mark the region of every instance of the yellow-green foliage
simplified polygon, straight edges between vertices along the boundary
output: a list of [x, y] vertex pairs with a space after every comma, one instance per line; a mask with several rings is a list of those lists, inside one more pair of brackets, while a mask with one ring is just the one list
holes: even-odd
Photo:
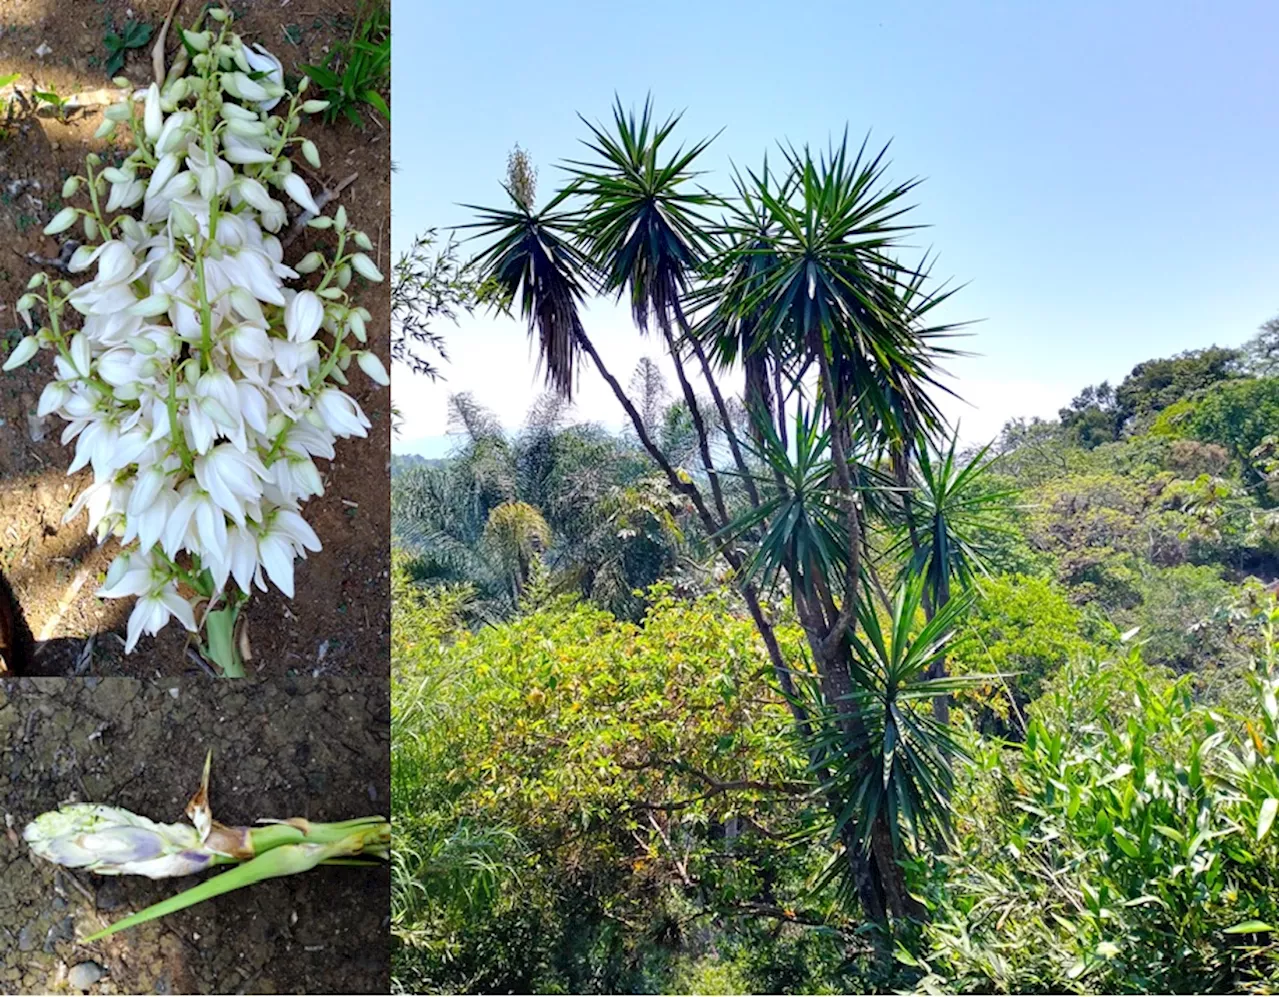
[[[440, 633], [450, 611], [447, 594], [418, 595], [416, 608], [398, 612], [393, 771], [397, 847], [406, 858], [400, 874], [421, 884], [416, 893], [403, 881], [397, 888], [398, 971], [403, 984], [456, 986], [464, 967], [503, 974], [493, 985], [547, 988], [605, 986], [596, 976], [613, 957], [587, 960], [593, 968], [546, 965], [540, 955], [556, 937], [612, 924], [612, 936], [591, 939], [616, 955], [638, 947], [652, 932], [682, 931], [680, 917], [698, 918], [700, 905], [687, 888], [694, 881], [703, 905], [719, 908], [771, 888], [799, 896], [801, 879], [789, 869], [809, 854], [807, 845], [780, 849], [769, 836], [805, 829], [810, 811], [821, 809], [792, 734], [790, 711], [772, 688], [769, 662], [754, 626], [723, 592], [685, 603], [661, 585], [648, 592], [651, 607], [640, 625], [624, 622], [591, 605], [562, 598], [503, 625]], [[477, 916], [470, 900], [485, 884], [451, 895], [438, 885], [441, 853], [478, 828], [502, 830], [505, 871], [493, 872], [491, 839], [475, 862], [506, 883]], [[784, 627], [779, 633], [785, 652], [801, 666], [800, 633]], [[764, 866], [756, 860], [762, 849], [778, 853]], [[637, 987], [632, 975], [610, 985]]]
[[1065, 592], [1056, 584], [1046, 579], [1017, 574], [981, 579], [974, 605], [947, 652], [952, 674], [1017, 673], [961, 694], [986, 704], [1002, 716], [1008, 716], [1010, 690], [1021, 705], [1038, 696], [1045, 679], [1072, 659], [1105, 653], [1106, 641], [1093, 636], [1093, 631], [1106, 629], [1087, 622], [1086, 615], [1069, 600]]

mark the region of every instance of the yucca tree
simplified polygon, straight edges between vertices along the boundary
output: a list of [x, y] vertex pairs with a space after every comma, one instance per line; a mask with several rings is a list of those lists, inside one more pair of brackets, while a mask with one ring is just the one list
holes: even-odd
[[[885, 149], [872, 154], [842, 142], [823, 155], [786, 147], [780, 170], [739, 173], [737, 198], [726, 202], [692, 185], [706, 140], [667, 153], [678, 117], [656, 124], [648, 101], [638, 116], [615, 107], [611, 127], [588, 125], [590, 158], [569, 163], [569, 182], [543, 209], [481, 210], [476, 227], [492, 244], [477, 257], [478, 272], [529, 322], [554, 383], [569, 392], [577, 356], [588, 357], [625, 410], [644, 449], [692, 507], [707, 534], [717, 539], [773, 661], [774, 671], [802, 734], [836, 737], [843, 761], [878, 771], [884, 756], [858, 700], [869, 674], [859, 664], [858, 628], [866, 617], [868, 518], [887, 518], [892, 484], [875, 470], [881, 456], [944, 425], [934, 399], [949, 326], [928, 326], [927, 315], [946, 295], [926, 291], [927, 270], [898, 263], [899, 239], [916, 227], [905, 219], [914, 182], [889, 184]], [[603, 362], [583, 324], [579, 310], [587, 289], [627, 298], [640, 331], [657, 327], [674, 365], [698, 445], [706, 485], [675, 466], [653, 438], [651, 425]], [[819, 763], [814, 772], [825, 785], [862, 905], [875, 922], [918, 914], [904, 887], [895, 817], [881, 807], [842, 821], [849, 802]], [[796, 693], [793, 670], [781, 654], [764, 603], [771, 596], [790, 598], [804, 627], [821, 695], [832, 711], [814, 718]], [[715, 374], [734, 363], [743, 364], [753, 431], [741, 439]], [[686, 361], [693, 356], [732, 455], [733, 477], [713, 462], [711, 427], [699, 408]], [[946, 793], [920, 796], [921, 821], [942, 820]], [[725, 484], [736, 475], [745, 499], [731, 511]]]
[[[513, 207], [498, 209], [469, 206], [477, 212], [476, 237], [491, 241], [473, 262], [490, 292], [489, 303], [504, 309], [516, 308], [529, 325], [550, 385], [567, 396], [572, 393], [579, 355], [586, 355], [622, 406], [643, 448], [664, 473], [672, 490], [688, 499], [707, 535], [715, 535], [730, 522], [718, 469], [712, 459], [710, 434], [684, 365], [683, 344], [693, 348], [728, 433], [739, 472], [746, 480], [746, 465], [702, 344], [691, 335], [680, 299], [693, 285], [711, 247], [711, 223], [706, 213], [720, 202], [704, 192], [689, 191], [693, 161], [707, 148], [707, 140], [665, 155], [661, 153], [679, 118], [655, 125], [649, 101], [638, 118], [615, 103], [612, 130], [587, 123], [593, 137], [585, 143], [595, 159], [568, 163], [570, 182], [537, 211], [507, 189]], [[672, 463], [652, 435], [642, 413], [604, 361], [583, 327], [580, 309], [589, 286], [604, 294], [629, 293], [633, 317], [642, 331], [656, 323], [677, 372], [711, 495], [710, 503], [691, 476]], [[757, 593], [748, 583], [742, 590], [784, 690], [792, 688], [789, 671]], [[741, 567], [741, 559], [726, 551], [730, 566]]]

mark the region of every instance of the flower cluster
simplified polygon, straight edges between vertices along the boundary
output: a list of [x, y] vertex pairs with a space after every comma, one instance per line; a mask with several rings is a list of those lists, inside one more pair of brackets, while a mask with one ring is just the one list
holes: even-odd
[[[342, 391], [352, 361], [380, 385], [389, 383], [384, 365], [363, 346], [370, 314], [351, 300], [351, 280], [381, 281], [366, 234], [350, 227], [343, 206], [325, 216], [289, 157], [295, 148], [314, 166], [320, 161], [314, 144], [298, 134], [303, 114], [324, 110], [323, 102], [285, 93], [280, 62], [231, 31], [228, 13], [211, 8], [211, 30], [184, 32], [186, 66], [107, 109], [100, 137], [127, 123], [135, 148], [118, 166], [87, 156], [85, 175], [67, 179], [63, 198], [87, 192], [89, 205], [63, 207], [44, 231], [56, 235], [80, 224], [86, 238], [69, 259], [70, 272], [95, 271], [83, 286], [37, 274], [16, 307], [30, 329], [38, 307], [48, 322], [19, 343], [3, 367], [8, 370], [31, 359], [41, 347], [54, 351], [54, 378], [39, 397], [38, 414], [65, 418], [64, 444], [76, 442], [69, 474], [89, 466], [94, 480], [69, 510], [68, 521], [87, 509], [91, 533], [118, 536], [122, 546], [98, 595], [138, 598], [128, 623], [127, 650], [174, 618], [194, 632], [200, 605], [237, 608], [255, 584], [265, 590], [264, 575], [291, 598], [295, 558], [320, 549], [320, 541], [301, 514], [302, 502], [323, 491], [315, 459], [332, 459], [337, 437], [365, 436], [370, 424], [355, 400]], [[312, 251], [288, 266], [281, 236], [289, 222], [288, 201], [303, 213], [299, 220], [335, 236], [331, 251]], [[311, 274], [310, 290], [285, 286]], [[228, 660], [217, 662], [230, 674], [238, 665]], [[287, 114], [271, 113], [287, 99]]]

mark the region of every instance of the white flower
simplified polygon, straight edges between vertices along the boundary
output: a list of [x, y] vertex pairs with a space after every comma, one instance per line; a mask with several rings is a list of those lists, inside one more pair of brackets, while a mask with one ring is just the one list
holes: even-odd
[[314, 199], [306, 182], [296, 174], [292, 173], [284, 178], [283, 185], [286, 194], [298, 205], [314, 215], [320, 215], [320, 209]]
[[223, 444], [213, 448], [207, 455], [197, 459], [195, 463], [196, 480], [214, 502], [238, 525], [243, 526], [245, 522], [245, 504], [261, 495], [261, 481], [267, 477], [267, 471], [256, 453], [242, 453], [230, 444]]
[[[4, 358], [6, 371], [34, 358], [41, 344], [53, 345], [53, 377], [42, 389], [36, 412], [66, 419], [61, 442], [74, 448], [69, 471], [90, 467], [93, 478], [66, 513], [68, 523], [85, 510], [90, 534], [119, 537], [122, 549], [99, 592], [104, 598], [137, 598], [128, 623], [127, 650], [175, 617], [190, 630], [196, 625], [191, 603], [179, 593], [176, 579], [185, 567], [208, 570], [213, 586], [193, 575], [199, 599], [216, 599], [232, 581], [243, 592], [272, 583], [292, 596], [295, 558], [320, 549], [320, 540], [302, 516], [302, 503], [324, 490], [318, 460], [332, 460], [337, 436], [364, 436], [371, 425], [354, 399], [340, 391], [353, 358], [370, 379], [386, 385], [387, 373], [379, 358], [339, 338], [345, 330], [364, 344], [367, 315], [345, 294], [353, 271], [380, 280], [372, 261], [358, 253], [326, 278], [324, 295], [289, 284], [328, 265], [331, 257], [313, 249], [292, 267], [277, 233], [288, 223], [285, 197], [313, 216], [321, 211], [307, 183], [276, 155], [299, 124], [268, 113], [284, 94], [281, 63], [260, 47], [247, 48], [236, 34], [216, 52], [206, 31], [201, 49], [212, 61], [161, 88], [152, 84], [103, 114], [111, 128], [134, 121], [140, 149], [98, 171], [112, 225], [103, 233], [94, 214], [68, 206], [55, 215], [46, 231], [56, 235], [82, 223], [86, 244], [72, 251], [67, 271], [87, 276], [71, 293], [50, 282], [57, 321], [37, 337], [27, 336]], [[345, 209], [314, 226], [346, 232], [359, 249], [370, 250], [370, 239], [347, 224]], [[13, 307], [29, 327], [38, 296], [27, 293]], [[85, 181], [74, 177], [63, 184], [63, 197], [84, 196]], [[219, 123], [212, 145], [203, 143], [200, 124], [211, 117]], [[210, 76], [207, 66], [230, 59], [239, 69]], [[316, 162], [314, 144], [300, 138], [303, 157]]]
[[125, 652], [130, 653], [143, 633], [154, 635], [167, 623], [171, 616], [179, 620], [187, 630], [194, 632], [197, 628], [191, 604], [179, 595], [175, 584], [170, 583], [157, 590], [139, 598], [128, 622]]
[[304, 342], [312, 339], [320, 328], [324, 315], [324, 303], [313, 291], [303, 290], [294, 295], [285, 308], [284, 321], [289, 339], [295, 342]]
[[289, 598], [293, 597], [294, 588], [293, 563], [296, 555], [305, 557], [305, 550], [319, 551], [321, 547], [318, 537], [301, 516], [294, 512], [282, 509], [278, 511], [270, 528], [259, 537], [258, 544], [260, 560], [272, 582]]
[[161, 540], [164, 553], [171, 559], [175, 558], [182, 549], [201, 551], [212, 553], [222, 550], [226, 544], [227, 531], [225, 515], [208, 494], [197, 487], [194, 481], [189, 480], [184, 486], [184, 493], [168, 517]]
[[[244, 57], [254, 72], [264, 72], [268, 81], [278, 87], [283, 87], [283, 71], [281, 61], [260, 45], [255, 43], [251, 46], [245, 46], [243, 50]], [[259, 102], [258, 107], [264, 111], [269, 111], [274, 108], [281, 98], [276, 95]]]
[[324, 425], [340, 436], [364, 437], [371, 424], [356, 402], [342, 391], [334, 388], [327, 388], [319, 393], [315, 400], [315, 409]]

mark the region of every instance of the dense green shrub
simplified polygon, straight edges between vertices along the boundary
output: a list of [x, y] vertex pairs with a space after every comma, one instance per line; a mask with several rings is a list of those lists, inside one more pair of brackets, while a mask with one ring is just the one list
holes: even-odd
[[1274, 992], [1276, 984], [1277, 871], [1276, 814], [1276, 673], [1253, 676], [1253, 713], [1247, 717], [1226, 716], [1194, 701], [1187, 681], [1142, 664], [1135, 654], [1110, 665], [1076, 661], [1065, 666], [1033, 708], [1024, 744], [974, 743], [975, 762], [956, 798], [961, 845], [934, 870], [933, 919], [924, 932], [922, 958], [903, 951], [902, 961], [928, 971], [919, 988], [935, 992]]
[[1062, 588], [1051, 580], [1015, 574], [982, 579], [972, 609], [948, 651], [952, 671], [957, 674], [1001, 673], [1008, 676], [960, 694], [963, 701], [975, 701], [1007, 720], [1010, 716], [1012, 694], [1015, 714], [1040, 695], [1044, 682], [1072, 659], [1098, 655], [1108, 647], [1111, 628], [1091, 618], [1071, 602]]

